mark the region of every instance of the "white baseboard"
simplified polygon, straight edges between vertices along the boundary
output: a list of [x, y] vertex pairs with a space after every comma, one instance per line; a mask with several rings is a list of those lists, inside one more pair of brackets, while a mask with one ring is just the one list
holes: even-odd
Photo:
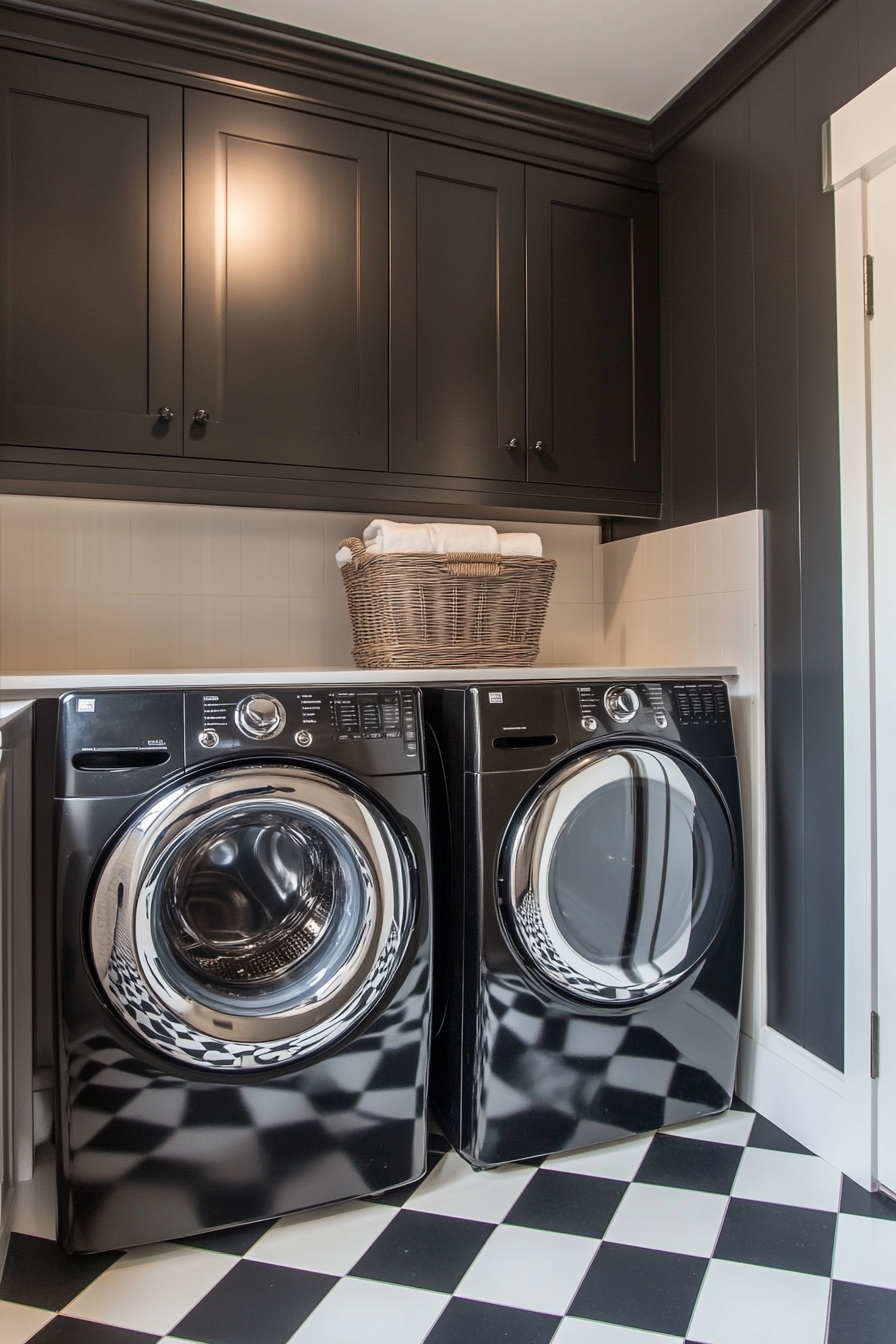
[[871, 1144], [856, 1145], [856, 1099], [851, 1096], [843, 1075], [782, 1035], [766, 1027], [764, 1043], [741, 1033], [737, 1080], [737, 1094], [752, 1107], [811, 1151], [841, 1170], [866, 1189], [872, 1189]]

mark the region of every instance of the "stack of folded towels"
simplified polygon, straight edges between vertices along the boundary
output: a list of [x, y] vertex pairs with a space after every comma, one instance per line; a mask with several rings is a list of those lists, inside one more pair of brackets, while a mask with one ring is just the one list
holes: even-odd
[[[415, 524], [376, 519], [364, 530], [363, 538], [368, 556], [398, 553], [427, 554], [470, 553], [509, 556], [542, 557], [542, 539], [535, 533], [498, 533], [491, 525], [432, 523]], [[352, 559], [351, 551], [345, 546], [335, 554], [340, 569]]]

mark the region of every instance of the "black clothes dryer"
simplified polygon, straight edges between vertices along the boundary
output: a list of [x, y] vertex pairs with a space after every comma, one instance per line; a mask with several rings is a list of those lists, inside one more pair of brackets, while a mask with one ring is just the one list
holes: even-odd
[[432, 1104], [449, 1140], [474, 1166], [485, 1167], [604, 1142], [726, 1109], [733, 1095], [742, 978], [744, 893], [739, 783], [725, 683], [665, 681], [627, 684], [514, 683], [425, 690], [432, 792], [436, 948]]
[[410, 1182], [425, 1171], [430, 978], [430, 907], [426, 796], [421, 757], [419, 691], [402, 689], [341, 690], [321, 687], [249, 694], [227, 690], [69, 694], [57, 704], [55, 818], [57, 1144], [60, 1242], [69, 1251], [109, 1250], [265, 1218]]

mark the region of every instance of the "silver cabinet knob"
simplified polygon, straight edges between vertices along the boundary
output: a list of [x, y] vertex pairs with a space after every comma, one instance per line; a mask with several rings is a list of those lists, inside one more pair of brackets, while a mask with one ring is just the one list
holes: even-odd
[[604, 696], [604, 705], [607, 712], [614, 721], [621, 724], [630, 722], [635, 716], [640, 708], [640, 701], [636, 692], [633, 688], [620, 685], [609, 687]]
[[592, 716], [586, 715], [581, 720], [581, 725], [583, 729], [590, 732], [596, 730], [598, 726], [597, 719]]
[[548, 451], [547, 446], [543, 441], [539, 439], [532, 446], [532, 451], [539, 455], [547, 451]]
[[170, 423], [174, 419], [175, 415], [173, 410], [166, 406], [158, 408], [157, 417], [161, 421], [166, 424]]
[[274, 697], [262, 695], [253, 695], [242, 700], [236, 708], [236, 724], [243, 734], [255, 740], [263, 740], [275, 737], [283, 730], [286, 719], [286, 713], [282, 704]]
[[505, 447], [508, 452], [510, 452], [518, 450], [520, 446], [519, 441], [515, 436], [509, 440]]
[[298, 746], [303, 747], [307, 747], [311, 745], [313, 740], [312, 734], [306, 729], [301, 729], [295, 735], [295, 741]]
[[206, 410], [201, 408], [194, 411], [193, 418], [193, 423], [199, 426], [205, 426], [210, 420], [210, 413]]

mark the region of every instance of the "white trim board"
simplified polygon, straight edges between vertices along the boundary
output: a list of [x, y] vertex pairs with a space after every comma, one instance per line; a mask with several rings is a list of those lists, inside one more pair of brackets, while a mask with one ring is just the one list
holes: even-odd
[[891, 716], [883, 686], [882, 719], [877, 711], [875, 608], [891, 622], [892, 579], [875, 591], [875, 555], [884, 540], [875, 533], [872, 355], [872, 319], [864, 311], [863, 258], [869, 251], [869, 183], [896, 162], [896, 69], [837, 112], [826, 126], [828, 186], [835, 191], [838, 368], [839, 372], [844, 688], [845, 964], [845, 1065], [843, 1075], [803, 1085], [815, 1108], [816, 1142], [804, 1140], [868, 1188], [876, 1186], [880, 1169], [877, 1129], [881, 1091], [871, 1074], [871, 1013], [881, 1010], [890, 994], [890, 1021], [896, 1021], [896, 1002], [879, 975], [876, 937], [880, 851], [876, 820], [878, 805], [878, 738]]

